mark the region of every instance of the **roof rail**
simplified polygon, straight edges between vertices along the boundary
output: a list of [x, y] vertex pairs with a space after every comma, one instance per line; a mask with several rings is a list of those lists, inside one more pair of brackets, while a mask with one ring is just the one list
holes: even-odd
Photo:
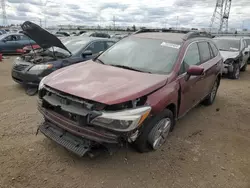
[[173, 29], [152, 29], [145, 28], [141, 29], [131, 34], [133, 35], [141, 33], [156, 32], [162, 32], [177, 33], [181, 33], [186, 34], [183, 38], [183, 40], [186, 40], [197, 37], [205, 37], [212, 38], [212, 35], [206, 32], [194, 31], [177, 30]]
[[172, 29], [153, 29], [143, 28], [139, 30], [134, 32], [133, 34], [132, 32], [132, 35], [141, 33], [154, 32], [162, 32], [177, 33], [183, 33], [185, 34], [189, 32], [189, 31], [176, 30]]
[[205, 37], [212, 38], [212, 35], [211, 34], [206, 32], [192, 31], [193, 32], [188, 32], [183, 38], [183, 40], [186, 40], [197, 37]]

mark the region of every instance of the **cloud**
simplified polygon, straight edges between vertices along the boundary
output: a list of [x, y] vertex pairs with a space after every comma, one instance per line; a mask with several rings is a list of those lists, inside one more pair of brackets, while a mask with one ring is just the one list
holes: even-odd
[[[8, 23], [17, 23], [31, 19], [36, 21], [40, 19], [45, 20], [46, 16], [48, 25], [70, 24], [85, 25], [95, 25], [100, 24], [104, 26], [113, 24], [113, 17], [115, 17], [116, 26], [130, 26], [134, 25], [143, 26], [162, 27], [166, 25], [168, 27], [173, 27], [177, 24], [182, 27], [208, 27], [213, 13], [216, 1], [214, 0], [163, 0], [142, 0], [128, 0], [124, 1], [106, 0], [80, 0], [81, 3], [77, 0], [7, 0], [6, 10], [8, 14]], [[229, 27], [242, 27], [242, 23], [244, 20], [244, 25], [250, 29], [250, 0], [238, 0], [236, 1], [232, 1], [232, 5], [229, 22]]]
[[74, 4], [67, 4], [66, 6], [70, 9], [74, 9], [72, 10], [77, 9], [75, 10], [80, 9], [80, 6], [75, 4]]

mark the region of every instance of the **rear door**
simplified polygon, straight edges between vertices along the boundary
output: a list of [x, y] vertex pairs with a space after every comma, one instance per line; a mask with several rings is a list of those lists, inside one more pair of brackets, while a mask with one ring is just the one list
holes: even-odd
[[179, 117], [183, 116], [183, 115], [191, 109], [196, 103], [196, 99], [200, 97], [200, 89], [198, 85], [197, 84], [200, 79], [200, 76], [191, 76], [187, 81], [187, 71], [190, 66], [195, 65], [199, 65], [200, 63], [200, 55], [198, 47], [197, 42], [193, 42], [195, 43], [191, 43], [187, 49], [181, 66], [177, 80], [179, 81], [181, 89], [181, 99], [180, 104]]

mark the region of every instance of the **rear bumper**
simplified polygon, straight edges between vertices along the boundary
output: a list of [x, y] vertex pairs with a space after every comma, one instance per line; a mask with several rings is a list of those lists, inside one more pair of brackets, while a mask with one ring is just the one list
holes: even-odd
[[12, 70], [12, 79], [16, 82], [23, 85], [36, 86], [37, 88], [40, 82], [43, 77], [40, 76], [35, 74], [29, 74], [26, 72], [24, 72], [20, 71]]

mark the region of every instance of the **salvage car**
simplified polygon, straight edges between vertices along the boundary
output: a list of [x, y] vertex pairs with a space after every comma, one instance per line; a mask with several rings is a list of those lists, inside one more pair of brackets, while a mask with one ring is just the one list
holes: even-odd
[[196, 32], [184, 33], [174, 33], [170, 30], [162, 32], [152, 32], [148, 30], [142, 30], [121, 40], [97, 57], [82, 64], [78, 64], [56, 71], [42, 79], [39, 86], [39, 93], [38, 108], [44, 117], [44, 121], [38, 128], [44, 135], [80, 156], [87, 154], [94, 156], [101, 147], [111, 151], [116, 147], [130, 143], [140, 152], [145, 152], [159, 149], [167, 139], [169, 132], [173, 130], [177, 120], [184, 116], [188, 111], [200, 103], [210, 105], [214, 102], [221, 78], [223, 60], [212, 39], [207, 35]]
[[234, 79], [239, 79], [240, 75], [240, 71], [245, 71], [247, 67], [247, 63], [249, 58], [249, 49], [245, 39], [242, 37], [215, 37], [214, 40], [224, 60], [223, 69], [223, 74], [228, 76], [229, 78]]
[[0, 35], [0, 53], [5, 54], [18, 54], [23, 53], [19, 51], [19, 50], [28, 45], [32, 45], [36, 44], [36, 42], [32, 40], [27, 36], [23, 34], [17, 33], [10, 33], [6, 34]]
[[57, 37], [43, 29], [39, 26], [33, 23], [29, 22], [25, 22], [22, 26], [25, 33], [31, 38], [42, 48], [20, 56], [21, 57], [16, 58], [14, 64], [12, 68], [12, 77], [14, 81], [23, 85], [27, 88], [32, 90], [32, 95], [35, 94], [37, 88], [41, 79], [45, 76], [58, 69], [93, 58], [102, 51], [104, 51], [115, 43], [114, 41], [108, 39], [87, 37], [66, 37], [59, 40]]

